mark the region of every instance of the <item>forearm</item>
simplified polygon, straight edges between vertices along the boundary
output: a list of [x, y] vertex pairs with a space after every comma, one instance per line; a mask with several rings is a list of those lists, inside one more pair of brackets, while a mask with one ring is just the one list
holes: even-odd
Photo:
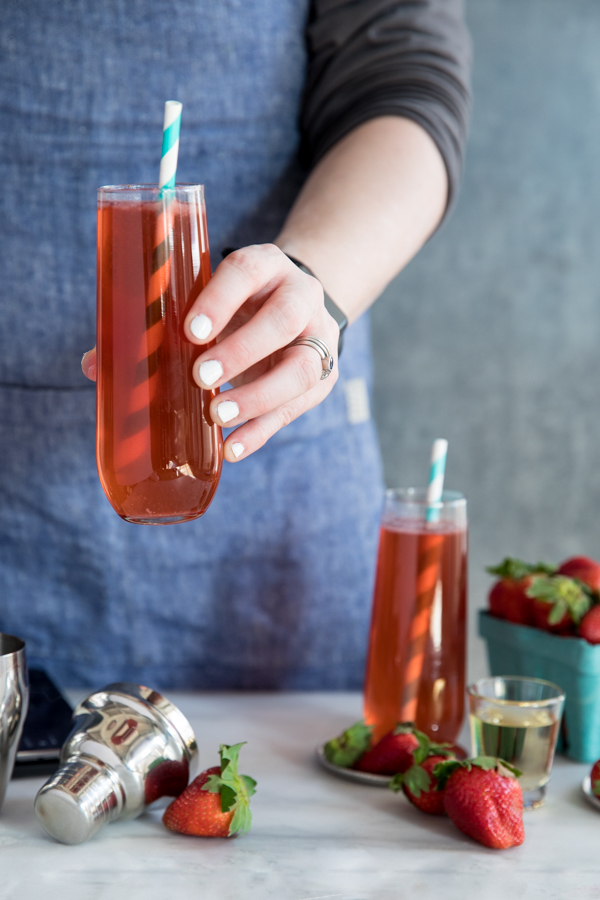
[[438, 225], [446, 207], [448, 183], [445, 165], [434, 141], [420, 125], [399, 116], [386, 116], [370, 120], [356, 128], [340, 141], [318, 162], [301, 191], [275, 243], [285, 252], [300, 260], [316, 274], [326, 290], [352, 322], [373, 303], [389, 282], [419, 250]]

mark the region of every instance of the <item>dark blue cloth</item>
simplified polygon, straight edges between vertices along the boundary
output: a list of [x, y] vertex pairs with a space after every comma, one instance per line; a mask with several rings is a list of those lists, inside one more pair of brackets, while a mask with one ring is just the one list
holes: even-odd
[[368, 323], [365, 317], [348, 331], [338, 384], [325, 402], [283, 430], [258, 453], [237, 465], [226, 464], [216, 497], [205, 517], [193, 523], [157, 528], [129, 525], [117, 517], [104, 497], [94, 464], [95, 392], [79, 371], [81, 354], [95, 342], [95, 191], [101, 183], [156, 182], [164, 99], [180, 99], [184, 105], [178, 180], [205, 183], [213, 261], [218, 263], [221, 247], [273, 239], [305, 175], [298, 163], [298, 114], [306, 67], [304, 36], [308, 0], [72, 0], [5, 0], [2, 13], [0, 65], [0, 239], [2, 273], [0, 355], [0, 628], [25, 638], [31, 664], [44, 666], [61, 683], [95, 686], [116, 679], [129, 679], [159, 687], [342, 688], [359, 686], [362, 680], [381, 493], [380, 463], [373, 423], [349, 424], [344, 389], [347, 378], [371, 379]]

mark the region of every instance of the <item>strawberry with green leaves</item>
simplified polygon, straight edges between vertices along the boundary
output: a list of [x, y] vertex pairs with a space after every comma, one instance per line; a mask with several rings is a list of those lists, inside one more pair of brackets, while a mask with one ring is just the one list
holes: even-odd
[[505, 849], [522, 844], [524, 840], [522, 790], [517, 778], [521, 773], [507, 763], [496, 758], [484, 756], [465, 761], [449, 760], [438, 764], [432, 773], [437, 780], [437, 790], [443, 792], [444, 806], [447, 814], [459, 830], [491, 849]]
[[440, 753], [444, 756], [448, 744], [435, 744], [423, 733], [417, 730], [412, 722], [404, 722], [397, 725], [392, 731], [385, 735], [381, 739], [374, 747], [364, 754], [354, 766], [356, 769], [374, 774], [391, 775], [405, 772], [416, 763], [418, 764], [434, 753]]
[[346, 768], [352, 767], [370, 747], [373, 730], [373, 726], [366, 725], [363, 719], [336, 737], [327, 742], [323, 748], [325, 757], [330, 763]]
[[[437, 754], [428, 757], [419, 762], [415, 762], [405, 773], [396, 775], [390, 784], [390, 788], [396, 792], [401, 789], [411, 803], [423, 812], [433, 815], [445, 815], [443, 790], [438, 789], [438, 781], [433, 772], [437, 765], [447, 760], [447, 756]], [[416, 751], [415, 756], [419, 757], [419, 751]]]
[[238, 773], [238, 758], [243, 742], [232, 746], [221, 744], [220, 749], [221, 765], [213, 767], [201, 773], [167, 809], [163, 817], [163, 823], [170, 830], [189, 835], [212, 837], [232, 837], [249, 831], [251, 824], [250, 798], [255, 792], [256, 783], [252, 778]]
[[534, 578], [527, 590], [527, 595], [534, 600], [533, 612], [535, 624], [538, 628], [560, 634], [573, 634], [576, 627], [592, 605], [592, 599], [589, 590], [579, 582], [564, 575], [540, 576]]
[[532, 602], [526, 591], [536, 575], [554, 573], [554, 568], [544, 563], [530, 564], [514, 558], [506, 557], [500, 565], [487, 567], [486, 571], [499, 579], [491, 588], [488, 599], [490, 612], [495, 616], [517, 624], [534, 625]]

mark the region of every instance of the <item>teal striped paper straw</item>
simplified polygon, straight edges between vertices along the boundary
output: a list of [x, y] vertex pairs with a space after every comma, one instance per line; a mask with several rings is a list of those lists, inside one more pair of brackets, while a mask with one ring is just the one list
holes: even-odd
[[163, 129], [163, 137], [159, 179], [159, 187], [162, 195], [162, 191], [175, 189], [181, 121], [182, 105], [179, 101], [166, 101], [165, 106]]
[[440, 511], [438, 505], [442, 498], [448, 445], [448, 441], [444, 439], [436, 439], [433, 444], [432, 448], [430, 473], [426, 499], [427, 504], [426, 517], [426, 522], [437, 522], [439, 519]]

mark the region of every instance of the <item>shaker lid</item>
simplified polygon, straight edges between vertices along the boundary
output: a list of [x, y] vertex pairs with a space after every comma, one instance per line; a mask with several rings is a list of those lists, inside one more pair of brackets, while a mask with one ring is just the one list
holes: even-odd
[[122, 793], [109, 769], [99, 760], [91, 757], [70, 758], [38, 792], [35, 802], [35, 812], [46, 832], [59, 841], [66, 844], [79, 844], [86, 841], [119, 813], [123, 804]]

